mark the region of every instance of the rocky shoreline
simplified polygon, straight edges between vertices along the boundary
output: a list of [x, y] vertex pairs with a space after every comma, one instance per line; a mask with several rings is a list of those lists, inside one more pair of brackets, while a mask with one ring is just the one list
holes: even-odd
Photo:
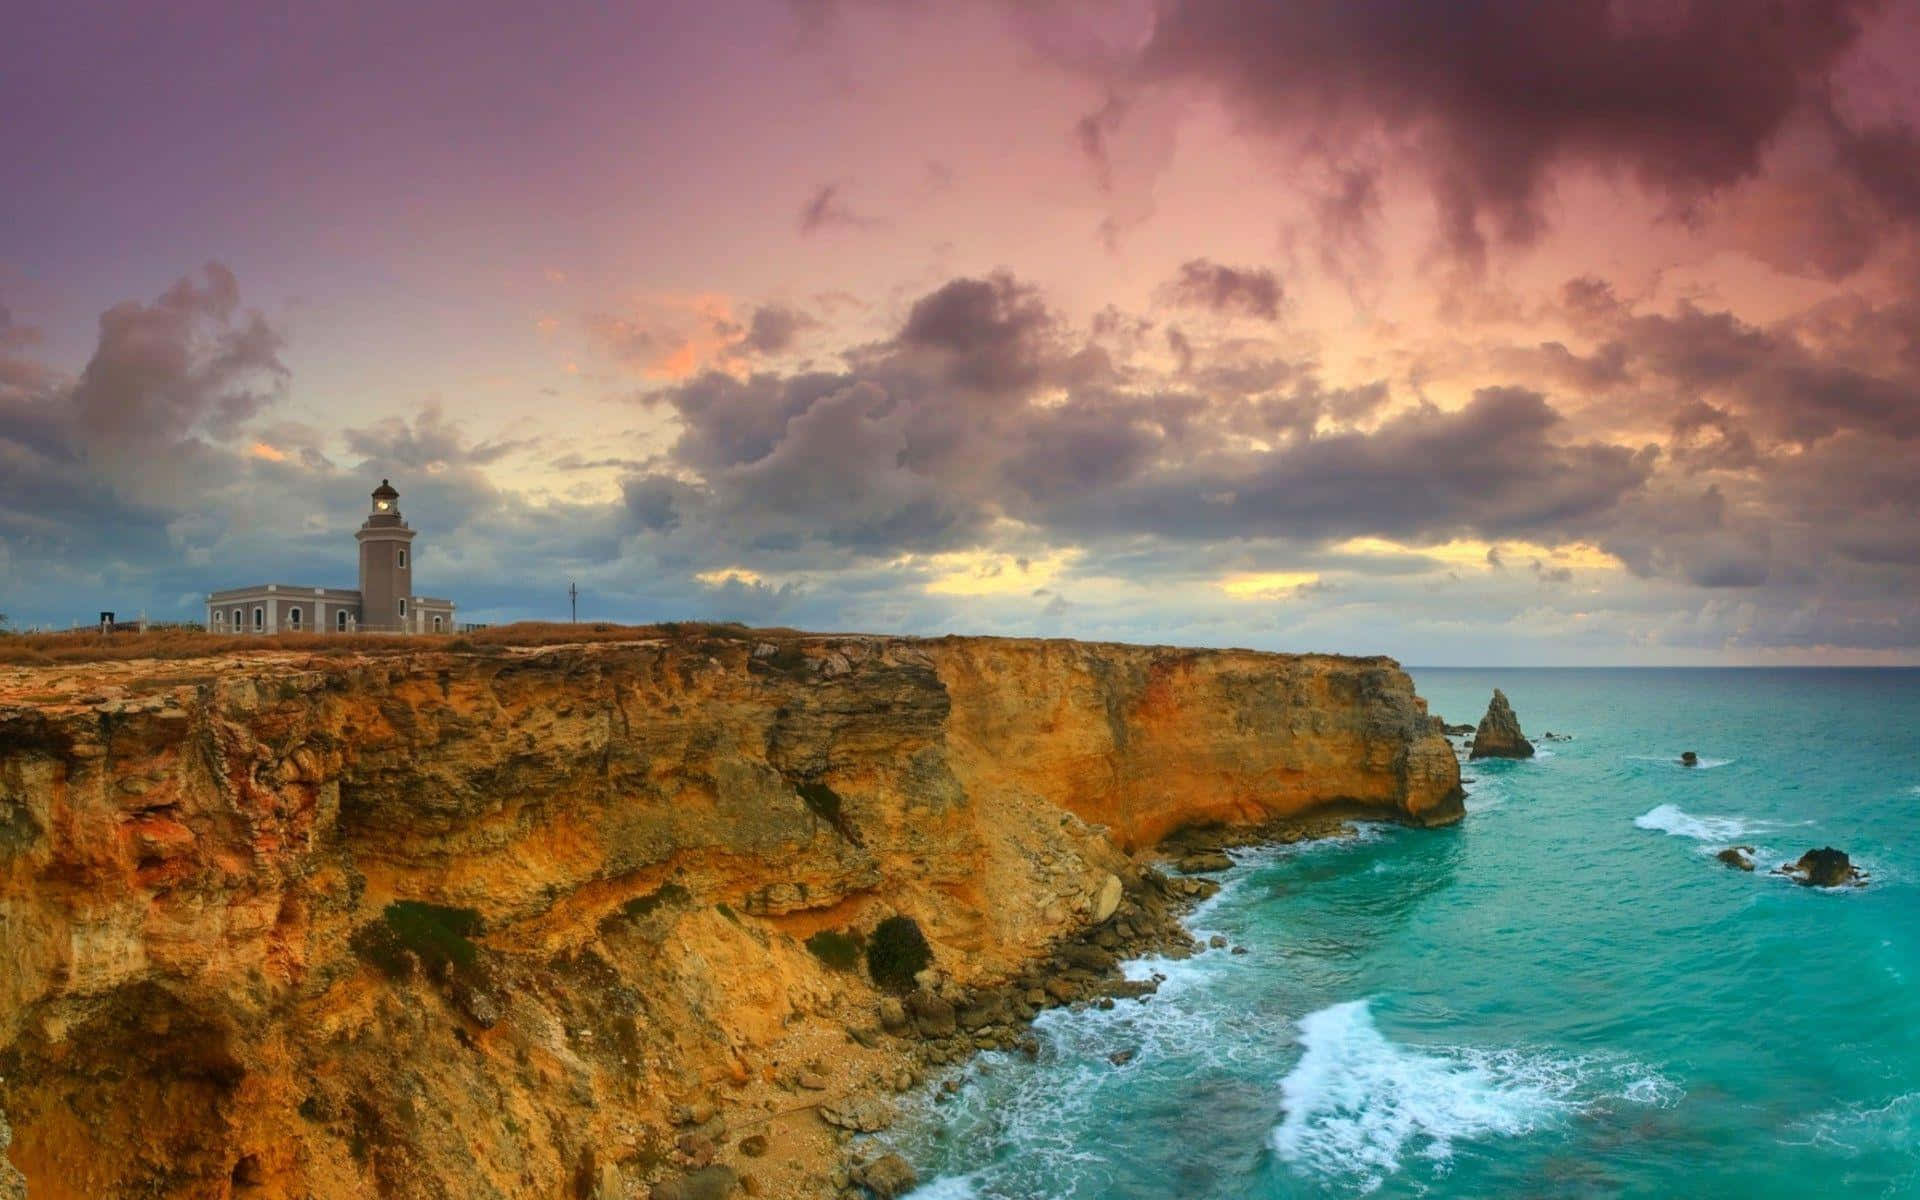
[[[1351, 834], [1351, 819], [1333, 814], [1274, 821], [1251, 827], [1215, 826], [1180, 830], [1158, 848], [1154, 860], [1127, 872], [1115, 909], [999, 984], [965, 989], [930, 969], [912, 992], [882, 997], [873, 1013], [873, 1025], [849, 1027], [848, 1039], [867, 1046], [883, 1039], [901, 1051], [910, 1063], [891, 1090], [897, 1095], [924, 1086], [933, 1074], [965, 1063], [982, 1050], [1016, 1051], [1036, 1057], [1041, 1046], [1029, 1027], [1044, 1012], [1057, 1008], [1112, 1008], [1123, 1002], [1144, 1002], [1158, 991], [1161, 978], [1128, 979], [1122, 964], [1151, 956], [1179, 960], [1209, 949], [1245, 953], [1218, 936], [1203, 945], [1188, 929], [1184, 921], [1199, 903], [1219, 892], [1220, 883], [1204, 876], [1233, 867], [1227, 849], [1290, 844]], [[847, 1200], [868, 1195], [891, 1200], [918, 1185], [913, 1167], [879, 1140], [859, 1137], [889, 1129], [898, 1114], [885, 1088], [860, 1092], [816, 1106], [822, 1122], [833, 1128], [843, 1155], [829, 1182]], [[677, 1179], [654, 1186], [654, 1200], [700, 1200], [706, 1193], [682, 1190]], [[951, 1077], [942, 1085], [950, 1094], [960, 1083]]]

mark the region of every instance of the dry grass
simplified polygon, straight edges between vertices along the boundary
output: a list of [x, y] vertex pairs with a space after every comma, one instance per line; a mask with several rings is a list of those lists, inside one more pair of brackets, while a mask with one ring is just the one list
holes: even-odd
[[405, 636], [400, 635], [287, 633], [258, 636], [232, 636], [178, 628], [106, 635], [91, 631], [0, 635], [0, 664], [47, 666], [72, 663], [143, 660], [174, 660], [237, 654], [300, 652], [318, 655], [391, 655], [423, 651], [498, 653], [509, 647], [532, 647], [571, 643], [625, 641], [658, 638], [721, 638], [732, 640], [793, 635], [791, 630], [752, 630], [743, 625], [700, 622], [672, 622], [649, 625], [587, 624], [524, 622], [455, 635]]

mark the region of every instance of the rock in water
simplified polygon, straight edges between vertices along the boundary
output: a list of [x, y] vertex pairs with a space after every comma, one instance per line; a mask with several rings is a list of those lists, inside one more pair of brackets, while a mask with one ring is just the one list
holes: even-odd
[[1754, 870], [1755, 866], [1751, 856], [1754, 847], [1742, 845], [1725, 848], [1716, 854], [1717, 859], [1728, 866], [1741, 871], [1750, 872]]
[[896, 1153], [888, 1153], [873, 1162], [857, 1169], [854, 1180], [881, 1200], [894, 1200], [914, 1190], [918, 1182], [916, 1172], [906, 1160]]
[[1777, 868], [1777, 873], [1788, 875], [1804, 885], [1817, 887], [1860, 886], [1865, 883], [1866, 874], [1852, 865], [1847, 853], [1831, 847], [1808, 850], [1796, 863]]
[[1698, 765], [1698, 757], [1696, 752], [1692, 751], [1685, 751], [1680, 757], [1680, 764], [1684, 766], [1693, 767]]
[[1496, 688], [1486, 713], [1475, 732], [1469, 759], [1494, 757], [1513, 758], [1528, 758], [1534, 755], [1534, 747], [1523, 735], [1517, 718], [1503, 692]]

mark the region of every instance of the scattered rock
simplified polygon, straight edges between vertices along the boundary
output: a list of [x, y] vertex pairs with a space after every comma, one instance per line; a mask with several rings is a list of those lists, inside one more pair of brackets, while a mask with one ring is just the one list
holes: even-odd
[[1443, 722], [1441, 727], [1444, 733], [1455, 736], [1471, 734], [1475, 731], [1475, 726], [1469, 723], [1455, 724], [1447, 724]]
[[1475, 732], [1469, 759], [1494, 757], [1513, 758], [1531, 758], [1535, 753], [1533, 745], [1524, 737], [1519, 722], [1503, 692], [1495, 688], [1487, 711]]
[[1693, 767], [1698, 765], [1698, 757], [1696, 752], [1690, 750], [1682, 753], [1679, 760], [1681, 765], [1689, 767]]
[[824, 1091], [828, 1089], [830, 1081], [820, 1072], [808, 1069], [802, 1069], [795, 1074], [794, 1081], [797, 1087], [811, 1091]]
[[1234, 955], [1246, 955], [1248, 952], [1247, 947], [1237, 945], [1232, 947], [1230, 953]]
[[881, 1200], [894, 1200], [914, 1190], [918, 1183], [917, 1174], [909, 1163], [897, 1153], [889, 1153], [856, 1169], [853, 1179]]
[[703, 1167], [711, 1163], [715, 1157], [717, 1149], [712, 1138], [697, 1132], [690, 1132], [679, 1135], [675, 1140], [675, 1150], [693, 1166]]
[[1727, 847], [1716, 854], [1717, 860], [1737, 870], [1751, 872], [1756, 868], [1751, 856], [1754, 848], [1749, 845]]
[[899, 998], [891, 996], [883, 996], [880, 1001], [878, 1009], [878, 1016], [882, 1027], [886, 1032], [897, 1035], [906, 1032], [911, 1025], [904, 1005]]
[[735, 1187], [736, 1177], [732, 1170], [724, 1166], [715, 1165], [703, 1167], [678, 1177], [655, 1184], [651, 1190], [651, 1200], [726, 1200]]
[[1234, 865], [1233, 860], [1222, 851], [1211, 851], [1192, 854], [1182, 857], [1176, 864], [1177, 869], [1185, 874], [1202, 874], [1228, 870]]
[[833, 1127], [850, 1131], [870, 1133], [885, 1129], [894, 1123], [896, 1114], [892, 1106], [876, 1098], [862, 1097], [850, 1097], [835, 1103], [821, 1105], [818, 1111], [822, 1120]]
[[1123, 894], [1123, 885], [1117, 875], [1109, 873], [1104, 880], [1094, 898], [1092, 917], [1092, 923], [1099, 924], [1109, 919], [1118, 908]]
[[1210, 936], [1208, 944], [1210, 948], [1217, 949], [1226, 948], [1229, 944], [1228, 940], [1224, 935], [1217, 934]]
[[765, 1155], [769, 1147], [768, 1138], [762, 1134], [753, 1134], [741, 1139], [738, 1145], [739, 1151], [746, 1157], [757, 1158]]
[[1776, 873], [1789, 876], [1804, 885], [1817, 887], [1864, 886], [1867, 878], [1866, 873], [1853, 866], [1846, 852], [1830, 847], [1808, 850], [1794, 863], [1777, 868]]
[[1128, 1049], [1115, 1050], [1107, 1056], [1110, 1063], [1117, 1067], [1125, 1065], [1135, 1057], [1135, 1051]]
[[904, 1004], [916, 1030], [924, 1037], [937, 1038], [951, 1036], [957, 1028], [953, 1006], [945, 1000], [922, 988], [910, 994]]

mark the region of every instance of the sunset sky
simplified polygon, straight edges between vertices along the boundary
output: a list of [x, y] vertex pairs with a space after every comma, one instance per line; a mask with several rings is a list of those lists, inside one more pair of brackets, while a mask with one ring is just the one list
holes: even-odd
[[102, 609], [197, 621], [206, 590], [265, 581], [354, 587], [354, 530], [382, 476], [419, 532], [416, 587], [458, 601], [462, 621], [564, 618], [572, 579], [586, 620], [728, 619], [820, 629], [1023, 634], [1391, 654], [1411, 664], [1917, 663], [1920, 647], [1920, 0], [1273, 0], [711, 0], [682, 3], [27, 3], [0, 22], [0, 606], [15, 626], [83, 621]]

